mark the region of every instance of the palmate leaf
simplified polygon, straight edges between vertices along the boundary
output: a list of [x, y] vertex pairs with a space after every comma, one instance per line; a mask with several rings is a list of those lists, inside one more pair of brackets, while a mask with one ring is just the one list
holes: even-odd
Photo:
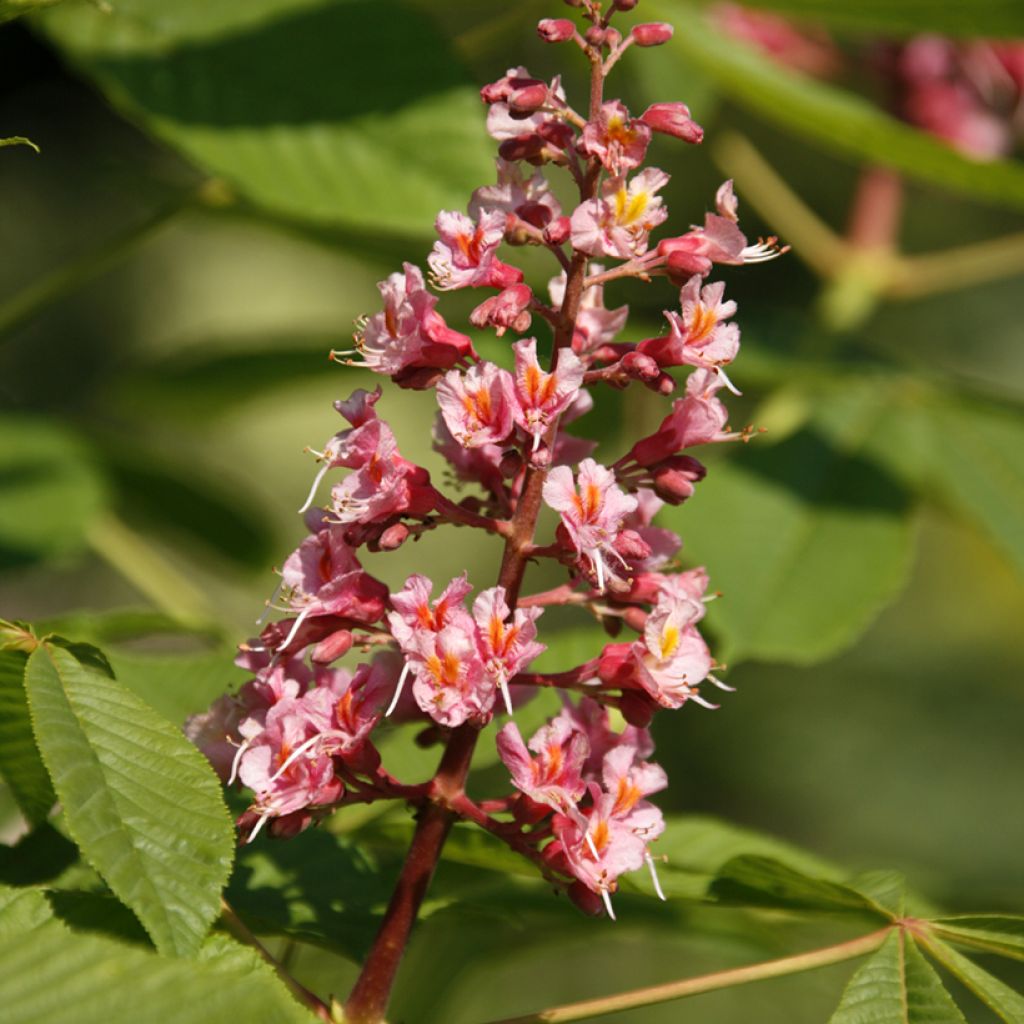
[[249, 1024], [300, 1024], [316, 1019], [300, 1007], [252, 950], [245, 949], [223, 936], [214, 936], [202, 949], [199, 962], [170, 959], [104, 937], [72, 931], [53, 916], [44, 896], [32, 891], [12, 897], [0, 889], [0, 998], [5, 1024], [38, 1024], [45, 1020], [72, 1019], [78, 1024], [181, 1024], [221, 1024], [228, 1020], [244, 1020]]
[[85, 856], [116, 894], [137, 915], [160, 951], [181, 955], [194, 954], [219, 910], [219, 896], [230, 870], [234, 835], [217, 780], [207, 762], [179, 731], [97, 667], [97, 659], [86, 662], [67, 649], [48, 641], [31, 655], [25, 678], [37, 741], [63, 807], [68, 827]]
[[25, 819], [33, 826], [44, 820], [57, 800], [35, 742], [24, 684], [24, 674], [28, 656], [23, 650], [0, 650], [0, 775], [9, 787]]
[[776, 124], [842, 154], [897, 169], [913, 179], [948, 188], [981, 200], [1024, 210], [1024, 164], [1015, 160], [973, 161], [930, 136], [896, 120], [865, 99], [783, 67], [714, 28], [697, 7], [682, 0], [658, 0], [645, 8], [645, 16], [673, 22], [679, 30], [668, 45], [678, 56], [714, 80], [724, 94]]
[[743, 6], [775, 12], [798, 21], [806, 21], [842, 29], [849, 29], [898, 36], [931, 32], [964, 37], [995, 37], [1016, 38], [1024, 36], [1024, 7], [1016, 0], [972, 0], [968, 3], [951, 2], [947, 0], [844, 0], [840, 3], [830, 0], [740, 0]]
[[1020, 1024], [1024, 1019], [1024, 997], [994, 976], [938, 938], [933, 935], [927, 939], [926, 946], [929, 953], [953, 974], [1007, 1024]]
[[309, 0], [298, 5], [290, 0], [230, 0], [169, 6], [162, 0], [130, 0], [105, 17], [80, 6], [52, 11], [42, 21], [52, 40], [127, 113], [204, 168], [227, 179], [247, 199], [279, 215], [315, 223], [426, 235], [438, 209], [462, 208], [470, 191], [493, 175], [478, 97], [450, 46], [427, 16], [402, 0]]
[[965, 1024], [964, 1018], [943, 985], [940, 978], [917, 949], [913, 941], [895, 928], [885, 942], [855, 973], [846, 988], [839, 1006], [828, 1024]]

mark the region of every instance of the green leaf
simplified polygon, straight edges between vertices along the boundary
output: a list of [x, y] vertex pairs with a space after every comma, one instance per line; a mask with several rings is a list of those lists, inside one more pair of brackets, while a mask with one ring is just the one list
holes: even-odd
[[206, 761], [181, 733], [118, 683], [63, 648], [47, 643], [31, 655], [25, 677], [37, 738], [73, 838], [116, 895], [136, 913], [159, 950], [180, 955], [194, 953], [219, 910], [219, 896], [230, 869], [234, 835], [217, 779]]
[[218, 4], [189, 3], [170, 13], [164, 0], [130, 0], [106, 18], [78, 6], [52, 12], [43, 22], [52, 39], [129, 114], [202, 167], [229, 180], [245, 198], [279, 215], [314, 222], [427, 236], [438, 209], [462, 209], [471, 190], [493, 174], [478, 93], [431, 19], [403, 0], [311, 0], [298, 5], [291, 0], [226, 0]]
[[[41, 151], [36, 143], [26, 137], [16, 136], [14, 137], [0, 138], [0, 147], [21, 145], [31, 148], [38, 154]], [[4, 17], [4, 5], [0, 2], [0, 23], [9, 19]]]
[[1010, 558], [1020, 573], [1024, 574], [1024, 532], [1021, 528], [1019, 511], [1024, 505], [1024, 417], [1010, 410], [991, 406], [971, 405], [955, 401], [935, 402], [931, 417], [935, 449], [939, 462], [934, 468], [936, 483], [958, 508], [979, 522]]
[[936, 937], [930, 936], [923, 944], [930, 954], [958, 978], [999, 1017], [1008, 1024], [1020, 1024], [1024, 1019], [1024, 997], [1001, 981]]
[[88, 529], [106, 504], [105, 489], [92, 464], [90, 454], [73, 434], [52, 423], [10, 415], [0, 415], [0, 501], [5, 513], [0, 519], [0, 563], [27, 561], [75, 552], [85, 545]]
[[1024, 208], [1024, 165], [1014, 160], [973, 161], [923, 132], [897, 121], [867, 100], [784, 67], [712, 27], [698, 9], [682, 0], [659, 0], [648, 5], [644, 15], [686, 26], [685, 31], [677, 31], [667, 47], [717, 82], [723, 93], [778, 125], [844, 155], [894, 168], [912, 178], [958, 191], [976, 198], [1020, 209]]
[[725, 661], [754, 658], [808, 664], [827, 658], [852, 642], [902, 587], [910, 567], [913, 541], [907, 494], [890, 475], [861, 456], [853, 445], [844, 450], [807, 429], [774, 446], [753, 444], [726, 461], [716, 461], [694, 498], [680, 509], [664, 512], [660, 520], [685, 536], [689, 556], [708, 567], [713, 587], [725, 596], [709, 605], [708, 622], [720, 641], [715, 653]]
[[958, 3], [947, 0], [845, 0], [841, 4], [831, 0], [739, 0], [746, 7], [773, 11], [799, 21], [806, 21], [836, 28], [899, 36], [931, 32], [953, 36], [993, 38], [1002, 37], [1013, 39], [1024, 35], [1024, 7], [1016, 0], [973, 0], [969, 3]]
[[935, 933], [953, 942], [1011, 958], [1024, 960], [1024, 917], [1011, 915], [984, 914], [980, 915], [958, 915], [934, 919], [929, 922]]
[[717, 873], [708, 894], [721, 902], [809, 911], [868, 914], [890, 920], [895, 916], [888, 908], [876, 902], [871, 896], [829, 879], [810, 876], [768, 857], [744, 855], [729, 860]]
[[885, 942], [854, 974], [846, 988], [839, 1006], [830, 1019], [830, 1024], [965, 1024], [964, 1018], [943, 986], [941, 980], [916, 948], [912, 940], [905, 938], [900, 930], [894, 929]]
[[0, 774], [9, 787], [25, 819], [33, 825], [45, 820], [56, 800], [56, 796], [35, 742], [24, 684], [24, 676], [28, 655], [19, 650], [1, 650], [0, 655]]
[[148, 1024], [221, 1024], [225, 1021], [244, 1020], [248, 1024], [310, 1024], [315, 1018], [295, 1002], [265, 964], [257, 963], [254, 954], [225, 955], [222, 939], [216, 941], [210, 954], [199, 963], [165, 958], [98, 935], [72, 933], [58, 920], [43, 921], [32, 928], [4, 931], [4, 916], [0, 915], [0, 1003], [4, 1008], [4, 1024], [38, 1024], [42, 1021], [73, 1018], [76, 1024], [135, 1024], [143, 1018]]
[[52, 911], [45, 897], [38, 889], [14, 889], [0, 884], [0, 943], [10, 936], [16, 936], [32, 930], [52, 917]]

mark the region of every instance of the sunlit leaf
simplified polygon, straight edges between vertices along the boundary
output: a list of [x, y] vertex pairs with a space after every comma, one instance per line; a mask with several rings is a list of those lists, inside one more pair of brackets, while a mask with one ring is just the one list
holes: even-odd
[[229, 0], [218, 4], [188, 4], [182, 12], [168, 13], [164, 0], [132, 0], [105, 17], [80, 6], [57, 10], [44, 19], [48, 33], [73, 61], [99, 82], [117, 104], [203, 168], [224, 177], [246, 198], [278, 214], [306, 221], [427, 235], [438, 209], [462, 208], [471, 189], [492, 176], [480, 100], [452, 51], [429, 18], [402, 0], [354, 0], [310, 2]]
[[658, 17], [686, 28], [676, 32], [668, 47], [715, 81], [723, 93], [774, 123], [850, 157], [896, 168], [910, 177], [1002, 205], [1024, 208], [1024, 164], [1012, 160], [976, 161], [962, 155], [936, 139], [896, 120], [865, 99], [782, 66], [714, 28], [697, 8], [683, 0], [661, 0], [646, 7], [644, 17]]
[[30, 824], [36, 824], [44, 820], [52, 808], [56, 799], [51, 782], [42, 761], [33, 735], [30, 714], [24, 686], [24, 674], [28, 656], [24, 651], [2, 650], [0, 654], [0, 775], [9, 787], [22, 813]]
[[32, 654], [25, 677], [37, 740], [64, 811], [69, 830], [85, 855], [120, 899], [136, 913], [160, 950], [179, 954], [194, 953], [219, 910], [219, 895], [230, 868], [234, 836], [217, 780], [205, 759], [178, 731], [117, 682], [60, 647], [48, 643]]
[[844, 0], [840, 3], [833, 0], [738, 0], [743, 6], [775, 12], [799, 22], [805, 21], [842, 29], [858, 30], [892, 36], [915, 35], [926, 32], [955, 36], [1016, 38], [1024, 36], [1024, 8], [1015, 0], [972, 0], [968, 3], [957, 3], [946, 0]]

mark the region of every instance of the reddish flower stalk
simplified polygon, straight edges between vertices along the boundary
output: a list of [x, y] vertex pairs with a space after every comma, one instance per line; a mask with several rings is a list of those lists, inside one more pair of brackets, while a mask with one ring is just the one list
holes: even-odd
[[[474, 328], [512, 335], [504, 368], [478, 356], [469, 337], [446, 325], [418, 267], [408, 264], [380, 285], [385, 309], [360, 324], [352, 356], [401, 387], [436, 390], [435, 446], [458, 482], [481, 490], [457, 500], [436, 487], [426, 470], [401, 456], [398, 439], [376, 410], [383, 393], [360, 390], [335, 406], [350, 425], [313, 453], [321, 465], [303, 509], [310, 535], [287, 560], [271, 608], [287, 614], [243, 647], [238, 663], [255, 673], [249, 684], [190, 721], [187, 729], [229, 785], [241, 782], [255, 797], [237, 824], [244, 839], [291, 837], [348, 804], [402, 799], [417, 811], [414, 835], [383, 922], [344, 1011], [352, 1024], [382, 1021], [399, 964], [452, 823], [461, 819], [479, 826], [528, 860], [585, 912], [614, 914], [612, 899], [622, 873], [648, 867], [660, 897], [650, 846], [664, 829], [661, 812], [646, 798], [666, 785], [647, 727], [657, 710], [692, 704], [714, 707], [699, 690], [705, 682], [725, 689], [698, 629], [708, 579], [703, 570], [667, 572], [682, 540], [652, 522], [660, 506], [688, 499], [705, 470], [684, 448], [748, 436], [728, 430], [718, 389], [736, 390], [723, 371], [738, 353], [739, 331], [721, 284], [703, 284], [714, 265], [762, 262], [780, 251], [766, 244], [750, 246], [737, 225], [736, 199], [726, 182], [702, 226], [654, 244], [650, 235], [669, 215], [658, 192], [669, 177], [655, 167], [640, 170], [653, 129], [695, 144], [703, 136], [683, 103], [658, 104], [636, 119], [619, 100], [603, 101], [604, 78], [627, 49], [658, 45], [671, 35], [668, 25], [642, 25], [623, 38], [597, 0], [582, 0], [585, 33], [564, 19], [540, 23], [542, 39], [581, 47], [592, 67], [587, 118], [572, 109], [558, 78], [546, 84], [518, 67], [482, 90], [489, 132], [499, 141], [498, 183], [475, 191], [465, 212], [442, 211], [429, 264], [436, 289], [482, 288], [490, 292], [469, 317]], [[358, 551], [389, 552], [442, 525], [482, 530], [505, 539], [497, 584], [476, 594], [466, 572], [439, 589], [418, 573], [393, 593], [364, 568]], [[694, 368], [659, 429], [608, 466], [593, 458], [595, 444], [564, 430], [593, 407], [590, 387], [644, 385], [656, 403], [675, 390], [676, 367]], [[635, 638], [607, 644], [582, 663], [553, 673], [530, 670], [544, 646], [537, 622], [550, 605], [585, 606], [613, 637], [628, 629]], [[603, 282], [631, 275], [647, 282], [660, 274], [680, 288], [680, 312], [667, 312], [667, 336], [635, 342], [619, 341], [629, 309], [604, 307]], [[406, 723], [445, 743], [436, 774], [425, 782], [404, 782], [387, 772], [374, 740], [378, 730]], [[464, 790], [480, 730], [502, 713], [509, 716], [496, 741], [514, 791], [477, 803]], [[498, 256], [504, 244], [538, 246], [555, 256], [550, 306], [537, 299], [521, 270]], [[515, 705], [543, 688], [559, 690], [564, 709], [526, 741], [514, 723]], [[567, 568], [567, 584], [519, 600], [527, 564], [546, 556]], [[563, 169], [577, 185], [579, 203], [565, 215], [540, 168]], [[541, 361], [529, 329], [535, 312], [554, 328], [550, 358]], [[560, 516], [555, 534], [535, 543], [539, 513], [545, 504]], [[313, 505], [323, 476], [345, 468], [323, 508]], [[377, 652], [353, 670], [333, 666], [350, 651]], [[619, 261], [606, 272], [592, 257]]]

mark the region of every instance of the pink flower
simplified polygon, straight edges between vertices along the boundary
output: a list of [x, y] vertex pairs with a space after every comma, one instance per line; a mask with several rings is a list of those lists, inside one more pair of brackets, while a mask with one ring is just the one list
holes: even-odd
[[477, 652], [473, 630], [452, 624], [435, 633], [423, 630], [417, 633], [415, 653], [410, 662], [414, 675], [413, 694], [420, 708], [439, 724], [453, 729], [469, 719], [485, 720], [493, 707], [496, 691]]
[[378, 285], [385, 302], [385, 309], [365, 322], [357, 336], [357, 348], [367, 366], [376, 372], [395, 375], [412, 368], [427, 367], [448, 368], [472, 352], [472, 343], [468, 337], [449, 328], [434, 308], [438, 300], [425, 289], [422, 272], [412, 264], [404, 263], [404, 274], [393, 274]]
[[469, 216], [478, 221], [486, 210], [497, 210], [518, 215], [532, 224], [541, 227], [560, 216], [562, 207], [552, 192], [542, 172], [538, 169], [529, 178], [525, 178], [518, 163], [498, 158], [496, 162], [498, 176], [497, 185], [483, 186], [475, 190], [468, 205]]
[[689, 107], [682, 102], [654, 103], [642, 114], [640, 120], [652, 130], [672, 136], [692, 144], [699, 144], [703, 139], [703, 129], [691, 119]]
[[734, 324], [724, 322], [736, 312], [735, 301], [722, 301], [725, 283], [719, 282], [701, 288], [702, 278], [695, 274], [682, 288], [680, 294], [681, 314], [665, 312], [670, 325], [669, 337], [645, 340], [638, 345], [638, 351], [654, 358], [661, 367], [684, 365], [713, 368], [728, 364], [734, 359], [739, 349], [739, 328]]
[[649, 547], [651, 553], [647, 557], [632, 562], [632, 566], [636, 571], [655, 572], [667, 564], [678, 552], [683, 544], [680, 538], [674, 531], [652, 525], [653, 518], [665, 503], [652, 490], [641, 487], [636, 490], [635, 495], [637, 502], [637, 508], [623, 519], [623, 528], [635, 531]]
[[[622, 306], [610, 311], [604, 307], [604, 285], [596, 284], [586, 289], [581, 298], [579, 314], [576, 321], [572, 345], [573, 351], [582, 356], [593, 355], [606, 345], [610, 345], [625, 325], [629, 311], [629, 306]], [[555, 308], [560, 308], [564, 299], [565, 282], [566, 278], [564, 271], [549, 282], [549, 292]], [[604, 269], [600, 264], [591, 263], [588, 270], [591, 275], [601, 274]]]
[[524, 66], [508, 69], [505, 77], [481, 89], [481, 96], [489, 106], [487, 118], [487, 131], [495, 140], [504, 141], [535, 135], [541, 130], [553, 124], [561, 125], [555, 110], [565, 109], [565, 94], [559, 77], [554, 78], [546, 88], [546, 108], [536, 109], [528, 113], [513, 109], [512, 105], [524, 90], [532, 90], [531, 97], [541, 83], [531, 77]]
[[643, 161], [651, 136], [651, 130], [642, 120], [632, 119], [626, 106], [618, 99], [603, 104], [597, 118], [587, 123], [583, 129], [580, 149], [586, 156], [597, 157], [610, 174], [617, 176], [640, 165]]
[[612, 750], [622, 745], [628, 746], [641, 758], [649, 756], [654, 751], [654, 745], [648, 730], [628, 725], [622, 733], [616, 732], [611, 728], [608, 710], [596, 700], [584, 696], [577, 705], [567, 701], [557, 719], [566, 721], [572, 729], [586, 736], [589, 754], [583, 769], [584, 778], [590, 781], [599, 780], [602, 776], [605, 757]]
[[424, 631], [435, 633], [454, 623], [464, 629], [472, 629], [472, 620], [462, 603], [473, 588], [468, 581], [467, 574], [463, 573], [448, 584], [435, 602], [430, 601], [433, 585], [429, 578], [419, 574], [410, 575], [401, 590], [393, 594], [391, 599], [394, 610], [388, 617], [392, 633], [402, 648], [415, 648], [417, 636]]
[[575, 550], [589, 558], [596, 574], [599, 589], [604, 589], [605, 557], [608, 553], [621, 560], [613, 545], [625, 517], [637, 507], [637, 500], [625, 494], [616, 484], [613, 472], [589, 458], [580, 463], [578, 476], [579, 490], [575, 486], [571, 469], [560, 466], [551, 470], [543, 488], [543, 500], [560, 514], [562, 523]]
[[479, 484], [494, 494], [501, 494], [504, 484], [501, 463], [504, 454], [502, 448], [494, 444], [487, 444], [474, 448], [464, 448], [454, 437], [449, 430], [441, 412], [437, 413], [433, 430], [434, 448], [448, 463], [459, 480]]
[[515, 421], [529, 434], [533, 436], [535, 450], [539, 445], [541, 439], [558, 417], [574, 400], [581, 386], [585, 370], [581, 361], [571, 350], [563, 348], [558, 353], [555, 369], [550, 374], [541, 369], [536, 352], [536, 338], [526, 338], [513, 345], [515, 356]]
[[508, 713], [512, 715], [512, 705], [508, 690], [508, 680], [519, 672], [524, 671], [531, 661], [546, 649], [544, 644], [536, 642], [536, 620], [542, 612], [541, 608], [519, 609], [511, 613], [505, 597], [505, 589], [499, 586], [481, 592], [474, 602], [473, 609], [478, 651], [488, 677], [501, 690]]
[[657, 168], [647, 168], [634, 177], [628, 184], [623, 177], [610, 178], [605, 183], [600, 197], [584, 203], [575, 210], [571, 218], [573, 248], [590, 255], [606, 255], [625, 260], [641, 255], [647, 251], [649, 232], [667, 218], [667, 211], [657, 193], [669, 181], [669, 176]]
[[531, 289], [523, 284], [515, 284], [506, 288], [496, 296], [491, 296], [475, 308], [470, 314], [469, 319], [473, 325], [482, 328], [489, 325], [495, 327], [497, 336], [501, 337], [508, 328], [520, 333], [529, 328], [532, 319], [529, 310], [533, 297]]
[[428, 258], [435, 286], [442, 290], [487, 286], [503, 289], [522, 280], [522, 271], [501, 262], [495, 254], [504, 237], [506, 224], [506, 214], [500, 210], [482, 210], [478, 223], [461, 213], [442, 211], [436, 220], [436, 228], [440, 237]]
[[[536, 732], [530, 741], [528, 750], [516, 725], [511, 721], [498, 732], [497, 743], [500, 757], [511, 774], [513, 784], [529, 798], [564, 814], [573, 814], [577, 803], [586, 791], [586, 784], [581, 773], [588, 754], [588, 746], [585, 734], [575, 729], [566, 719], [557, 718]], [[530, 751], [538, 756], [532, 758]]]
[[466, 448], [473, 448], [503, 443], [513, 430], [515, 402], [513, 391], [513, 380], [510, 374], [492, 363], [485, 362], [474, 366], [464, 375], [454, 370], [449, 372], [437, 386], [437, 398], [446, 424], [453, 437]]

